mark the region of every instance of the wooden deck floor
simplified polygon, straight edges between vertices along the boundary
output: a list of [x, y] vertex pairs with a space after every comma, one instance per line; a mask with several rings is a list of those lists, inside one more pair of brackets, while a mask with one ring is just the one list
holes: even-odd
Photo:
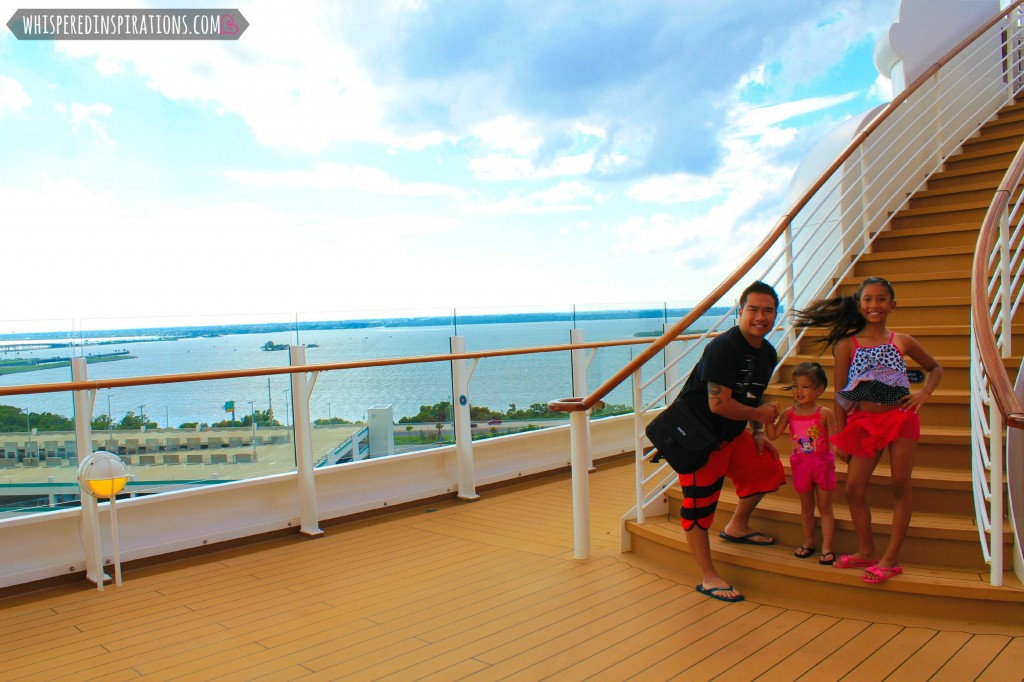
[[726, 605], [695, 593], [695, 578], [618, 553], [618, 516], [629, 506], [630, 466], [610, 465], [591, 475], [594, 558], [573, 561], [569, 479], [565, 475], [491, 492], [475, 503], [449, 502], [331, 528], [319, 540], [291, 536], [126, 572], [124, 585], [101, 593], [81, 582], [0, 599], [0, 680], [222, 680], [707, 680], [1024, 680], [1024, 633], [975, 633], [949, 623], [873, 622], [868, 615], [805, 604], [780, 605], [776, 599], [748, 591], [747, 602]]

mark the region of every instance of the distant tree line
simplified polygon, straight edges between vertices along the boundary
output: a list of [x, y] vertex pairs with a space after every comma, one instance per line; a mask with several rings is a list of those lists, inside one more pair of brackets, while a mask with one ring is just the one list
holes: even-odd
[[[49, 412], [38, 413], [25, 411], [12, 406], [0, 405], [0, 432], [25, 432], [33, 428], [39, 432], [74, 431], [74, 422], [71, 418]], [[134, 411], [128, 410], [123, 417], [116, 421], [106, 414], [99, 415], [90, 422], [93, 431], [120, 431], [138, 430], [144, 426], [148, 428], [158, 428], [159, 424], [145, 415], [137, 415]], [[229, 420], [213, 423], [212, 427], [248, 427], [252, 425], [254, 416], [256, 426], [283, 426], [274, 416], [272, 408], [264, 411], [256, 410], [240, 420]], [[212, 425], [206, 423], [187, 422], [182, 424], [178, 428], [194, 428], [198, 426], [205, 428]], [[339, 423], [336, 418], [329, 423]]]
[[[513, 402], [506, 411], [493, 410], [483, 406], [470, 405], [470, 419], [476, 421], [487, 421], [493, 419], [512, 420], [516, 421], [545, 420], [566, 418], [566, 414], [549, 410], [546, 403], [535, 403], [524, 409], [518, 407]], [[443, 423], [450, 422], [453, 417], [452, 403], [447, 401], [443, 401], [432, 405], [422, 405], [416, 415], [399, 418], [399, 423]], [[594, 411], [594, 416], [601, 416], [626, 413], [632, 411], [628, 405], [606, 404], [599, 409]]]

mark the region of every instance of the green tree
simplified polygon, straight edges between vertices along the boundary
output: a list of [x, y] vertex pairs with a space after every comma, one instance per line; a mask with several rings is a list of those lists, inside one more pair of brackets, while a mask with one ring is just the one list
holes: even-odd
[[92, 419], [91, 426], [92, 430], [101, 431], [111, 430], [113, 427], [113, 422], [109, 415], [104, 414]]
[[399, 423], [414, 423], [447, 422], [451, 411], [451, 402], [443, 401], [432, 405], [421, 405], [419, 413], [411, 417], [403, 417], [399, 419]]
[[157, 428], [157, 423], [143, 418], [137, 415], [133, 411], [129, 410], [114, 427], [117, 431], [128, 431], [139, 428], [143, 426], [147, 428]]

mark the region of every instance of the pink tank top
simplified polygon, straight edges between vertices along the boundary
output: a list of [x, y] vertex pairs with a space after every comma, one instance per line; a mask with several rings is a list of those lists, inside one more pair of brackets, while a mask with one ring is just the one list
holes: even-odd
[[789, 417], [789, 428], [793, 450], [792, 454], [798, 456], [832, 457], [829, 441], [827, 426], [821, 415], [820, 406], [812, 415], [798, 415], [791, 407]]

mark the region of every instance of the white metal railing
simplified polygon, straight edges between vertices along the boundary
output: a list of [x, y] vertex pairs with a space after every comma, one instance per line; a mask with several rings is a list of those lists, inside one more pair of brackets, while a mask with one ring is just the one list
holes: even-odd
[[[1021, 318], [1020, 309], [1024, 288], [1024, 251], [1020, 248], [1024, 233], [1024, 207], [1018, 187], [1024, 176], [1024, 149], [1022, 145], [996, 192], [982, 226], [975, 254], [972, 282], [971, 375], [971, 428], [972, 476], [977, 524], [984, 558], [990, 565], [990, 583], [1001, 586], [1004, 568], [1004, 524], [1008, 515], [1013, 539], [1012, 564], [1018, 575], [1024, 578], [1024, 556], [1018, 531], [1024, 523], [1024, 480], [1022, 438], [1024, 415], [1019, 395], [1022, 385], [1019, 375], [1016, 394], [1004, 363], [1013, 353], [1013, 322]], [[1004, 508], [1004, 490], [1010, 504]]]
[[[790, 314], [811, 300], [833, 293], [891, 218], [961, 144], [1021, 91], [1021, 18], [1019, 2], [1003, 12], [940, 60], [872, 119], [830, 167], [779, 221], [752, 256], [700, 304], [693, 314], [714, 305], [735, 304], [735, 291], [756, 278], [775, 286], [783, 301], [782, 325], [769, 339], [778, 347], [782, 361], [795, 353], [800, 338], [792, 328]], [[644, 413], [659, 406], [664, 398], [687, 378], [681, 375], [658, 399], [639, 404], [634, 423], [637, 478], [637, 504], [623, 519], [635, 518], [642, 523], [647, 514], [664, 512], [668, 505], [664, 491], [677, 480], [666, 464], [648, 475], [644, 464], [655, 454], [643, 445]], [[635, 385], [642, 388], [658, 381], [670, 365], [643, 382], [642, 354], [621, 373], [631, 372]], [[675, 354], [680, 358], [699, 353], [703, 339], [696, 339]], [[609, 387], [608, 383], [578, 402], [588, 408]], [[723, 330], [736, 308], [731, 309], [709, 333]], [[653, 352], [670, 344], [668, 337], [649, 349]], [[623, 544], [628, 548], [628, 533], [623, 533]], [[561, 409], [574, 409], [568, 402]]]

